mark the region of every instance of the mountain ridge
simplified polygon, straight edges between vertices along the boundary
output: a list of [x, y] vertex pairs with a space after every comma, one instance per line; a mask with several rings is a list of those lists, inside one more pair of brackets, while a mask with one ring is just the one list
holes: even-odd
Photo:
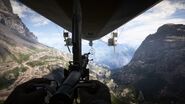
[[142, 92], [146, 102], [152, 104], [156, 103], [169, 104], [172, 102], [174, 102], [178, 104], [181, 104], [185, 102], [184, 96], [185, 89], [181, 86], [185, 86], [183, 83], [184, 83], [185, 77], [184, 72], [185, 74], [185, 25], [181, 24], [166, 24], [160, 27], [159, 27], [156, 33], [150, 35], [143, 41], [141, 45], [136, 51], [134, 55], [129, 64], [128, 64], [118, 71], [113, 74], [112, 76], [116, 83], [122, 87], [119, 88], [124, 89], [128, 85]]

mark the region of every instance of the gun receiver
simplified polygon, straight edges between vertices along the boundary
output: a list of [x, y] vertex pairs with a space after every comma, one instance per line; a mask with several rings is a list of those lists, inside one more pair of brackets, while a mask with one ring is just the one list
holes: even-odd
[[62, 96], [64, 98], [69, 99], [67, 100], [72, 101], [73, 99], [78, 97], [77, 88], [84, 87], [86, 87], [93, 86], [93, 85], [85, 83], [85, 82], [89, 80], [89, 69], [87, 69], [87, 66], [89, 61], [88, 57], [90, 53], [85, 53], [87, 54], [82, 55], [82, 68], [80, 69], [71, 62], [68, 63], [70, 63], [69, 68], [68, 70], [64, 70], [63, 68], [56, 68], [56, 70], [54, 70], [48, 75], [44, 77], [54, 82], [48, 87], [46, 87], [47, 91], [48, 91], [48, 95], [46, 96], [45, 101], [47, 103], [51, 103], [50, 100], [50, 98], [57, 98], [55, 99], [53, 100], [52, 104], [59, 104], [57, 103], [63, 100], [59, 99], [58, 98], [57, 96]]

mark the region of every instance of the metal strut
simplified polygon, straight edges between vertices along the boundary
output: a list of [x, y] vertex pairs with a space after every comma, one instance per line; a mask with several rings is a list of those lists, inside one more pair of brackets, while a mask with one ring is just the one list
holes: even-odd
[[[64, 96], [70, 99], [74, 98], [73, 97], [73, 91], [72, 91], [73, 89], [79, 81], [83, 73], [82, 67], [82, 63], [81, 46], [81, 16], [80, 1], [78, 0], [72, 0], [74, 1], [73, 8], [73, 13], [72, 30], [72, 35], [73, 51], [73, 64], [69, 66], [69, 76], [68, 74], [65, 80], [58, 90], [57, 91], [56, 95], [54, 96], [62, 95], [66, 95]], [[60, 100], [62, 99], [57, 99]]]
[[73, 46], [72, 51], [73, 49], [73, 63], [76, 67], [77, 66], [81, 69], [82, 66], [81, 62], [82, 64], [81, 49], [81, 26], [82, 22], [81, 19], [82, 21], [81, 9], [80, 0], [73, 0], [73, 13], [72, 28], [72, 40]]
[[[74, 4], [73, 5], [73, 13], [72, 28], [72, 32], [73, 54], [73, 63], [69, 65], [69, 69], [65, 72], [68, 72], [63, 76], [65, 76], [65, 80], [63, 81], [61, 85], [57, 90], [55, 94], [53, 96], [51, 100], [52, 104], [63, 104], [61, 98], [64, 98], [69, 104], [73, 104], [72, 103], [75, 98], [76, 100], [78, 96], [77, 87], [79, 84], [83, 84], [85, 81], [89, 80], [89, 69], [86, 68], [89, 61], [88, 57], [89, 55], [89, 53], [82, 55], [81, 54], [81, 17], [82, 17], [81, 13], [80, 0], [73, 0]], [[87, 86], [86, 83], [85, 85]], [[91, 84], [90, 86], [92, 86]]]

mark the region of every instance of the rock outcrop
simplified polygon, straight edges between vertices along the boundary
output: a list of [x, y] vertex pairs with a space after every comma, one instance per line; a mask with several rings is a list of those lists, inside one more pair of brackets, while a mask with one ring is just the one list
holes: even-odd
[[125, 66], [117, 72], [113, 73], [113, 77], [118, 84], [123, 88], [127, 85], [131, 85], [138, 90], [143, 92], [144, 97], [147, 102], [167, 104], [175, 103], [180, 104], [185, 103], [185, 68], [185, 25], [179, 24], [167, 24], [160, 27], [159, 28], [155, 34], [152, 34], [147, 37], [143, 42], [136, 52], [133, 58], [129, 64]]
[[11, 5], [9, 0], [0, 0], [0, 24], [6, 26], [4, 27], [8, 27], [10, 30], [18, 32], [20, 37], [30, 42], [35, 43], [37, 42], [37, 37], [31, 32], [29, 30], [24, 24], [21, 20], [18, 15], [13, 13]]
[[[39, 44], [42, 45], [39, 43], [38, 43], [37, 38], [32, 32], [31, 33], [27, 27], [26, 27], [17, 14], [14, 14], [12, 9], [11, 4], [9, 0], [0, 0], [0, 62], [7, 61], [11, 61], [15, 59], [15, 57], [11, 54], [15, 53], [12, 51], [16, 51], [18, 50], [14, 48], [17, 46], [22, 48], [23, 49], [18, 51], [24, 51], [24, 47], [25, 47], [30, 48], [36, 48], [38, 44]], [[23, 48], [22, 45], [24, 46]], [[12, 47], [13, 46], [15, 47]]]
[[12, 8], [9, 0], [0, 0], [0, 8], [2, 11], [11, 12], [12, 14]]

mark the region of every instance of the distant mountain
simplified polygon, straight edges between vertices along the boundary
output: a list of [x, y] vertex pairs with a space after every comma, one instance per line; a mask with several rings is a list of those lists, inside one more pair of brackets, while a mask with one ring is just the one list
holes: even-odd
[[[127, 64], [131, 59], [132, 58], [135, 51], [135, 49], [125, 44], [117, 44], [117, 46], [115, 48], [111, 46], [107, 46], [109, 45], [105, 42], [101, 40], [97, 40], [92, 43], [94, 43], [93, 46], [95, 51], [94, 51], [95, 53], [94, 62], [100, 65], [105, 66], [106, 66], [110, 69], [116, 69], [121, 67]], [[87, 48], [89, 46], [85, 46], [86, 48], [83, 49], [89, 49]], [[86, 52], [90, 50], [90, 47], [89, 50], [85, 50], [83, 51], [87, 51]]]
[[130, 62], [125, 66], [116, 72], [112, 75], [113, 78], [119, 86], [121, 90], [120, 96], [124, 97], [125, 93], [125, 89], [129, 89], [127, 88], [130, 87], [141, 94], [141, 92], [143, 97], [142, 100], [147, 104], [184, 104], [185, 102], [185, 25], [179, 24], [167, 24], [160, 27], [159, 28], [155, 34], [152, 34], [148, 36], [137, 50], [134, 55], [134, 56]]

